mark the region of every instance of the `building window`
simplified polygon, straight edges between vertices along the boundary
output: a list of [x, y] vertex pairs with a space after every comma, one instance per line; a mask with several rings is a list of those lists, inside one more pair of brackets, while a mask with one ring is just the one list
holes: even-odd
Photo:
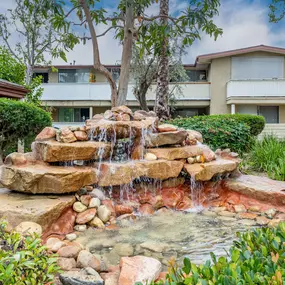
[[274, 56], [268, 57], [253, 57], [247, 56], [249, 57], [233, 57], [232, 60], [231, 75], [231, 79], [236, 80], [261, 79], [273, 79], [284, 78], [284, 57], [278, 57]]
[[120, 67], [114, 67], [110, 68], [106, 68], [110, 71], [108, 72], [111, 72], [113, 80], [117, 82], [119, 80], [120, 74]]
[[266, 123], [272, 123], [274, 124], [279, 123], [279, 106], [258, 106], [258, 114], [263, 116], [265, 119]]
[[186, 72], [189, 78], [188, 81], [190, 82], [205, 81], [207, 80], [206, 75], [206, 70], [186, 70]]
[[90, 115], [89, 114], [89, 108], [59, 108], [58, 110], [58, 114], [59, 122], [83, 122], [88, 119], [89, 119]]
[[49, 77], [47, 72], [45, 73], [37, 73], [39, 72], [33, 74], [33, 78], [40, 76], [42, 77], [42, 83], [48, 83], [48, 81]]
[[90, 69], [59, 69], [58, 72], [58, 82], [61, 83], [88, 83], [90, 79]]

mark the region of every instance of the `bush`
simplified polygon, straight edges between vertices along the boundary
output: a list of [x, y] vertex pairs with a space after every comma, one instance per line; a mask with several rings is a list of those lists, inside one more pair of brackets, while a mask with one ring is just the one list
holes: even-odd
[[10, 147], [16, 144], [19, 139], [24, 140], [36, 135], [39, 132], [45, 127], [51, 125], [52, 121], [50, 113], [49, 113], [34, 105], [30, 103], [19, 101], [12, 100], [8, 99], [0, 99], [0, 162], [1, 164], [1, 159], [5, 150]]
[[250, 127], [250, 132], [252, 136], [256, 136], [260, 134], [263, 130], [265, 126], [265, 120], [263, 116], [246, 114], [224, 114], [222, 115], [211, 115], [211, 117], [222, 118], [227, 118], [237, 120], [238, 122], [242, 122], [246, 124]]
[[37, 285], [54, 284], [52, 283], [48, 283], [53, 281], [55, 275], [60, 269], [57, 265], [55, 256], [48, 256], [47, 254], [46, 247], [41, 245], [41, 240], [35, 236], [30, 236], [23, 238], [19, 233], [5, 233], [5, 224], [1, 222], [0, 227], [0, 285], [7, 285], [13, 284], [18, 285]]
[[195, 116], [197, 117], [181, 118], [174, 119], [168, 122], [180, 127], [187, 129], [192, 129], [201, 132], [203, 136], [204, 142], [212, 148], [215, 149], [219, 148], [224, 149], [229, 148], [233, 151], [239, 152], [240, 153], [249, 151], [250, 148], [253, 142], [249, 126], [244, 123], [228, 117], [218, 116]]
[[281, 222], [277, 228], [273, 229], [265, 228], [257, 229], [242, 234], [238, 233], [238, 240], [234, 244], [230, 250], [228, 257], [221, 257], [217, 260], [215, 255], [211, 253], [212, 262], [208, 261], [204, 264], [199, 266], [192, 264], [188, 258], [184, 258], [184, 267], [180, 270], [175, 263], [171, 263], [168, 274], [166, 278], [166, 282], [160, 281], [151, 284], [160, 285], [186, 285], [190, 284], [197, 285], [212, 285], [216, 284], [239, 285], [245, 284], [274, 285], [280, 285], [284, 284], [285, 276], [285, 223]]
[[256, 141], [251, 150], [249, 154], [245, 158], [243, 164], [244, 169], [262, 172], [266, 172], [269, 177], [273, 179], [278, 180], [285, 181], [285, 141], [280, 140], [273, 136], [268, 136], [260, 141]]

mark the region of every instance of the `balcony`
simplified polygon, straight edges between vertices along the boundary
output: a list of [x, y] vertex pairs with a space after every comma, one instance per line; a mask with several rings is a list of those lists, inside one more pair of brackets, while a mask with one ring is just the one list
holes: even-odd
[[260, 97], [264, 100], [266, 98], [270, 100], [275, 98], [273, 97], [282, 97], [285, 99], [285, 79], [271, 79], [269, 80], [232, 80], [227, 83], [227, 100], [234, 98], [232, 97], [243, 99], [247, 99], [244, 97], [251, 97], [251, 99], [256, 99], [254, 98]]
[[[60, 101], [64, 101], [73, 105], [84, 104], [90, 104], [90, 101], [95, 101], [99, 105], [104, 105], [108, 106], [110, 104], [111, 96], [110, 86], [106, 83], [47, 83], [41, 85], [44, 89], [42, 100], [48, 105], [53, 106], [60, 105]], [[210, 82], [192, 82], [190, 83], [178, 83], [184, 96], [176, 97], [179, 102], [191, 101], [210, 101]], [[151, 101], [155, 101], [155, 84], [149, 90], [147, 94], [147, 100]], [[129, 85], [127, 97], [127, 101], [137, 101], [132, 91], [133, 89], [133, 85]], [[172, 91], [175, 85], [170, 84], [170, 91]], [[173, 92], [177, 94], [176, 88]]]

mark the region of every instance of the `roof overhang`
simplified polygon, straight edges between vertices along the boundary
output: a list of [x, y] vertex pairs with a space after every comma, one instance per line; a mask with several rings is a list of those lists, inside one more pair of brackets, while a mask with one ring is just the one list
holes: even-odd
[[5, 98], [20, 99], [24, 98], [24, 97], [29, 91], [29, 90], [20, 85], [12, 83], [9, 82], [4, 80], [0, 80], [0, 98]]

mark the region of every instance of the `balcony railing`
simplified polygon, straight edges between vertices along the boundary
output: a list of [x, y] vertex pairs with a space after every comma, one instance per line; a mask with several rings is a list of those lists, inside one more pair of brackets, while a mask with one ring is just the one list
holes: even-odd
[[227, 83], [227, 98], [236, 97], [281, 97], [285, 96], [285, 79], [272, 79], [270, 80], [232, 80]]
[[[45, 101], [90, 101], [88, 100], [97, 101], [111, 101], [111, 92], [109, 84], [105, 83], [47, 83], [42, 85], [44, 89], [42, 100]], [[210, 100], [210, 82], [192, 82], [190, 83], [179, 83], [183, 96], [177, 97], [177, 100]], [[155, 84], [149, 90], [147, 94], [147, 100], [155, 100]], [[133, 85], [129, 85], [127, 97], [127, 100], [136, 100], [136, 99], [133, 93]], [[175, 85], [170, 83], [170, 92]], [[177, 96], [178, 92], [177, 88], [174, 91]]]

